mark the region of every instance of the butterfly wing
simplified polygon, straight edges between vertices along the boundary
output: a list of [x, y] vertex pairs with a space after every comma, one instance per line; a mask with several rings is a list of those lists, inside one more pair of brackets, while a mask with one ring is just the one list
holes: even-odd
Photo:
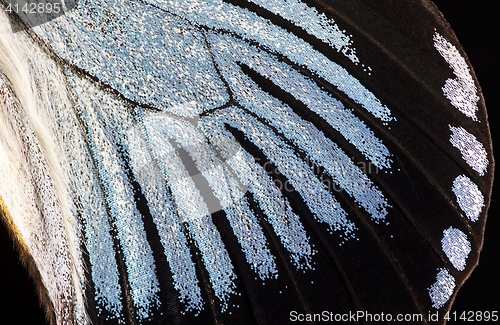
[[[17, 74], [7, 69], [7, 59], [3, 59], [5, 112], [4, 158], [24, 172], [1, 170], [15, 177], [9, 184], [24, 184], [16, 193], [26, 193], [27, 213], [13, 212], [20, 199], [3, 191], [3, 212], [20, 230], [26, 249], [34, 259], [52, 305], [48, 307], [59, 324], [68, 319], [83, 322], [89, 318], [94, 323], [217, 322], [280, 323], [314, 317], [364, 322], [374, 317], [412, 315], [412, 321], [429, 322], [436, 311], [441, 323], [459, 288], [477, 263], [482, 242], [493, 174], [491, 143], [484, 103], [473, 73], [452, 31], [430, 2], [307, 1], [164, 1], [120, 1], [110, 4], [82, 0], [75, 10], [26, 34], [18, 33], [5, 40], [2, 47], [24, 55], [19, 63], [10, 55], [13, 66], [31, 67]], [[32, 85], [33, 93], [15, 87], [20, 81]], [[59, 254], [46, 246], [58, 242]], [[45, 238], [30, 229], [44, 229]], [[44, 264], [44, 253], [54, 258]], [[41, 115], [44, 123], [32, 122]]]

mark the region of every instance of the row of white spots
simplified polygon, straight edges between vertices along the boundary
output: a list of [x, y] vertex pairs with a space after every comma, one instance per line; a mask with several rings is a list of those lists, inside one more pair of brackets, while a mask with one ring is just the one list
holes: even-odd
[[[464, 59], [454, 45], [453, 45], [442, 36], [436, 32], [433, 39], [435, 47], [453, 70], [457, 79], [448, 79], [442, 89], [443, 93], [458, 110], [475, 121], [477, 121], [476, 113], [479, 96], [468, 66]], [[466, 163], [481, 176], [485, 174], [488, 164], [487, 153], [483, 146], [474, 136], [461, 127], [454, 127], [450, 125], [451, 135], [450, 141], [453, 146], [459, 149]], [[484, 198], [477, 185], [464, 175], [460, 175], [453, 182], [452, 190], [456, 196], [458, 204], [469, 220], [473, 222], [477, 221], [484, 205]], [[467, 235], [458, 229], [450, 227], [443, 231], [442, 249], [453, 266], [459, 271], [465, 270], [467, 257], [471, 251], [471, 245], [467, 238]], [[439, 309], [447, 302], [453, 293], [455, 286], [455, 279], [445, 268], [439, 270], [436, 281], [429, 289], [429, 294], [435, 308]]]
[[[443, 93], [458, 110], [475, 121], [477, 121], [476, 112], [478, 110], [477, 103], [479, 100], [476, 87], [468, 66], [465, 60], [455, 46], [453, 45], [442, 36], [436, 32], [434, 36], [434, 45], [441, 55], [453, 70], [457, 79], [448, 79], [443, 89]], [[481, 177], [485, 174], [488, 164], [487, 154], [483, 144], [478, 141], [475, 136], [468, 132], [462, 127], [454, 127], [450, 125], [451, 135], [450, 141], [461, 153], [463, 158], [469, 166], [477, 172]]]
[[343, 53], [347, 57], [355, 64], [359, 64], [359, 59], [356, 55], [355, 48], [351, 47], [352, 41], [349, 36], [345, 34], [345, 31], [341, 31], [337, 24], [331, 19], [327, 18], [324, 13], [319, 14], [315, 8], [309, 7], [304, 3], [298, 0], [289, 0], [285, 2], [278, 0], [249, 0], [252, 2], [290, 21], [296, 25], [301, 27], [310, 34], [325, 42], [338, 51]]
[[146, 0], [156, 5], [190, 21], [194, 24], [227, 31], [238, 34], [244, 38], [252, 40], [274, 52], [282, 54], [298, 65], [304, 66], [336, 87], [376, 117], [385, 122], [395, 120], [389, 109], [356, 79], [342, 67], [314, 49], [310, 44], [252, 12], [246, 9], [234, 6], [221, 0], [210, 0], [201, 2], [196, 0]]
[[81, 0], [77, 8], [54, 20], [34, 28], [35, 32], [56, 51], [58, 55], [95, 76], [118, 91], [126, 97], [140, 103], [150, 105], [183, 116], [195, 116], [204, 110], [223, 105], [228, 99], [224, 86], [216, 72], [202, 34], [184, 21], [149, 5], [127, 0], [118, 0], [111, 3], [94, 0]]
[[[473, 222], [477, 221], [484, 205], [484, 198], [477, 185], [472, 182], [466, 175], [460, 175], [454, 180], [452, 189], [456, 196], [458, 204], [469, 220]], [[441, 242], [442, 248], [452, 265], [459, 271], [465, 270], [467, 257], [471, 251], [471, 245], [467, 238], [466, 234], [455, 228], [451, 227], [443, 231], [443, 238]], [[442, 269], [435, 284], [431, 288], [429, 292], [435, 308], [439, 308], [446, 303], [453, 292], [454, 285], [454, 278], [449, 274], [447, 270]], [[453, 286], [450, 285], [453, 280]]]
[[292, 109], [264, 91], [243, 73], [235, 61], [240, 59], [245, 63], [258, 67], [266, 72], [277, 69], [269, 66], [270, 58], [265, 56], [262, 52], [257, 52], [256, 48], [250, 47], [244, 43], [232, 40], [225, 36], [221, 37], [208, 37], [213, 47], [217, 63], [222, 74], [229, 84], [234, 93], [235, 97], [241, 105], [263, 118], [269, 123], [274, 126], [288, 138], [307, 153], [314, 163], [324, 167], [335, 181], [367, 211], [371, 214], [374, 220], [384, 219], [386, 213], [387, 201], [381, 192], [373, 184], [363, 172], [342, 150], [311, 123], [304, 120], [292, 111]]

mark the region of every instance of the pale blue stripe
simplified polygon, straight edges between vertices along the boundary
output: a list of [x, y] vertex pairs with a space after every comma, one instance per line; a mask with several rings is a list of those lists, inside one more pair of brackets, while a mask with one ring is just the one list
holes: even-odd
[[[242, 72], [233, 60], [237, 57], [255, 54], [244, 44], [235, 44], [231, 42], [226, 43], [222, 40], [217, 38], [212, 41], [216, 50], [230, 49], [233, 54], [216, 52], [216, 60], [223, 75], [231, 87], [238, 102], [246, 108], [264, 118], [300, 148], [305, 151], [315, 164], [325, 167], [332, 178], [370, 214], [374, 220], [384, 219], [387, 214], [388, 203], [382, 193], [353, 161], [334, 143], [329, 139], [311, 123], [302, 119], [289, 107], [262, 90], [248, 77]], [[262, 67], [266, 70], [272, 70], [273, 67], [268, 68]], [[264, 61], [263, 66], [268, 62]]]
[[81, 134], [75, 131], [79, 129], [72, 113], [66, 111], [61, 113], [59, 123], [63, 132], [67, 132], [65, 145], [67, 158], [72, 170], [69, 171], [76, 202], [78, 202], [78, 208], [83, 219], [82, 225], [84, 230], [86, 247], [89, 254], [92, 280], [94, 284], [95, 294], [95, 299], [98, 304], [98, 314], [101, 314], [100, 305], [116, 318], [120, 318], [122, 309], [121, 295], [122, 291], [119, 282], [119, 276], [113, 244], [113, 239], [110, 233], [111, 229], [109, 222], [109, 217], [105, 207], [105, 200], [99, 183], [99, 179], [97, 175]]
[[252, 2], [266, 9], [275, 14], [280, 16], [301, 27], [310, 34], [316, 37], [342, 53], [354, 63], [359, 64], [359, 59], [356, 55], [356, 51], [352, 44], [351, 36], [342, 31], [333, 19], [327, 18], [324, 13], [319, 13], [314, 7], [309, 7], [304, 3], [298, 0], [289, 0], [285, 1], [279, 0], [249, 0]]
[[128, 0], [117, 0], [110, 2], [95, 0], [80, 0], [77, 8], [60, 17], [33, 29], [59, 56], [95, 76], [118, 91], [126, 97], [140, 103], [150, 105], [183, 116], [195, 116], [204, 110], [223, 105], [229, 98], [223, 83], [218, 76], [208, 50], [202, 33], [185, 21], [145, 3]]
[[347, 215], [325, 185], [320, 183], [309, 167], [299, 158], [295, 154], [292, 148], [283, 141], [268, 127], [264, 125], [251, 116], [240, 109], [235, 107], [229, 107], [213, 113], [214, 118], [220, 119], [241, 130], [248, 138], [252, 142], [263, 151], [266, 156], [276, 165], [280, 173], [285, 176], [296, 191], [301, 195], [315, 217], [319, 220], [328, 224], [331, 231], [344, 231], [343, 239], [347, 239], [354, 236], [353, 232], [356, 228], [354, 224], [347, 219]]
[[167, 184], [154, 160], [151, 156], [142, 132], [137, 128], [131, 128], [126, 131], [128, 152], [130, 156], [130, 163], [135, 177], [139, 183], [148, 203], [148, 207], [159, 234], [172, 275], [174, 287], [180, 294], [180, 301], [185, 303], [187, 311], [203, 309], [203, 301], [194, 263], [192, 260], [190, 250], [184, 233], [182, 224], [176, 211], [171, 195], [167, 193]]
[[220, 29], [234, 33], [256, 42], [272, 51], [284, 55], [297, 64], [306, 67], [335, 86], [357, 103], [361, 105], [369, 112], [383, 121], [388, 122], [394, 120], [389, 109], [357, 80], [342, 67], [315, 50], [311, 45], [301, 39], [244, 8], [237, 7], [219, 0], [209, 0], [201, 2], [194, 0], [149, 0], [147, 1], [188, 20], [196, 25], [201, 25], [216, 29]]
[[[98, 171], [110, 212], [113, 226], [116, 230], [125, 261], [133, 300], [136, 307], [139, 319], [147, 318], [151, 313], [153, 306], [159, 306], [160, 302], [158, 297], [159, 287], [151, 248], [147, 240], [142, 217], [137, 210], [131, 185], [128, 180], [126, 173], [118, 158], [116, 149], [114, 145], [116, 138], [105, 129], [106, 125], [116, 131], [113, 125], [119, 123], [113, 119], [122, 112], [123, 121], [132, 121], [131, 116], [127, 114], [127, 108], [122, 106], [116, 99], [103, 92], [89, 82], [71, 76], [70, 80], [75, 93], [79, 94], [75, 108], [87, 131], [87, 138], [97, 166]], [[83, 96], [87, 93], [91, 96]]]
[[[379, 168], [390, 168], [392, 162], [389, 150], [374, 134], [351, 110], [345, 109], [341, 102], [333, 98], [326, 92], [321, 90], [315, 82], [269, 54], [240, 40], [224, 35], [209, 34], [208, 36], [213, 50], [217, 53], [218, 63], [224, 68], [227, 80], [236, 89], [242, 89], [241, 79], [248, 80], [241, 76], [240, 68], [233, 63], [240, 62], [244, 63], [305, 104], [312, 111], [320, 116], [338, 131], [368, 159]], [[228, 78], [228, 74], [233, 76], [237, 75], [240, 80], [236, 81]]]
[[202, 118], [201, 125], [210, 142], [215, 145], [228, 164], [243, 183], [253, 195], [253, 197], [265, 214], [267, 219], [280, 239], [284, 247], [290, 252], [292, 261], [297, 268], [307, 268], [311, 267], [311, 259], [314, 252], [309, 242], [309, 239], [299, 218], [293, 211], [287, 199], [283, 197], [281, 192], [271, 178], [258, 163], [255, 162], [255, 158], [245, 151], [234, 138], [223, 126], [218, 119], [211, 116]]
[[[241, 189], [237, 186], [237, 182], [231, 177], [224, 163], [217, 158], [215, 153], [210, 147], [204, 135], [190, 123], [164, 114], [153, 113], [155, 119], [160, 121], [165, 135], [176, 140], [178, 144], [188, 152], [203, 177], [208, 181], [210, 188], [224, 210], [234, 232], [245, 254], [247, 261], [258, 274], [263, 279], [277, 274], [273, 256], [267, 246], [267, 242], [255, 216], [250, 209]], [[211, 213], [216, 211], [208, 211]]]
[[[204, 265], [208, 272], [213, 289], [217, 298], [221, 301], [223, 310], [227, 308], [230, 295], [235, 293], [235, 286], [234, 282], [236, 278], [230, 258], [218, 231], [213, 223], [207, 206], [180, 158], [176, 153], [174, 148], [168, 140], [175, 138], [170, 128], [174, 126], [181, 127], [182, 121], [169, 120], [168, 115], [155, 113], [144, 113], [141, 117], [148, 146], [160, 167], [164, 177], [172, 192], [173, 200], [181, 221], [186, 223], [190, 234], [201, 252]], [[170, 127], [165, 126], [171, 122]]]

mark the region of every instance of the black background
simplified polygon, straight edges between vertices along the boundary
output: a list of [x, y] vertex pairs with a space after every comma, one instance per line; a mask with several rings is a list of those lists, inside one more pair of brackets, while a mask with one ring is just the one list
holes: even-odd
[[[497, 10], [495, 1], [460, 0], [435, 0], [436, 4], [451, 25], [467, 54], [482, 88], [490, 120], [490, 126], [494, 144], [498, 138], [498, 128], [494, 119], [496, 110], [499, 103], [495, 93], [500, 85], [498, 81], [500, 73], [500, 46], [496, 44], [500, 30], [496, 15]], [[465, 311], [485, 311], [500, 310], [500, 300], [497, 295], [500, 290], [500, 260], [498, 250], [500, 246], [500, 236], [495, 235], [499, 228], [498, 215], [498, 206], [494, 200], [499, 194], [494, 186], [492, 201], [486, 228], [484, 248], [481, 254], [479, 265], [466, 282], [458, 294], [452, 309], [458, 313]], [[38, 301], [34, 293], [34, 289], [24, 269], [18, 262], [18, 256], [13, 249], [4, 225], [0, 222], [0, 313], [3, 324], [21, 324], [40, 325], [45, 324], [43, 312], [38, 306]]]

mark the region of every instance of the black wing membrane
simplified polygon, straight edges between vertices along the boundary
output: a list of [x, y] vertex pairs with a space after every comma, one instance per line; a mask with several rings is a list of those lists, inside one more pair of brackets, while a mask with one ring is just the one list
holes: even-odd
[[[328, 320], [362, 324], [377, 321], [443, 324], [458, 291], [478, 263], [492, 187], [494, 165], [488, 120], [481, 90], [468, 60], [450, 27], [432, 2], [425, 0], [389, 1], [338, 0], [320, 1], [117, 1], [114, 5], [81, 0], [73, 10], [55, 20], [17, 34], [1, 46], [21, 52], [30, 61], [29, 74], [40, 111], [53, 119], [46, 122], [60, 153], [60, 169], [53, 167], [47, 139], [25, 95], [16, 85], [18, 75], [6, 68], [12, 55], [1, 61], [3, 120], [12, 130], [1, 134], [5, 142], [21, 145], [20, 153], [0, 147], [12, 157], [17, 153], [28, 167], [24, 177], [35, 189], [33, 204], [42, 223], [56, 215], [62, 235], [31, 235], [42, 243], [58, 241], [60, 251], [47, 267], [39, 258], [46, 246], [31, 246], [21, 217], [16, 217], [15, 199], [0, 191], [2, 214], [19, 240], [21, 249], [31, 254], [45, 289], [46, 307], [53, 323], [134, 324], [281, 324], [297, 321], [313, 323]], [[54, 173], [61, 170], [67, 175], [66, 195]], [[47, 284], [51, 276], [60, 281], [54, 286]], [[67, 212], [74, 217], [74, 222], [64, 222]]]

